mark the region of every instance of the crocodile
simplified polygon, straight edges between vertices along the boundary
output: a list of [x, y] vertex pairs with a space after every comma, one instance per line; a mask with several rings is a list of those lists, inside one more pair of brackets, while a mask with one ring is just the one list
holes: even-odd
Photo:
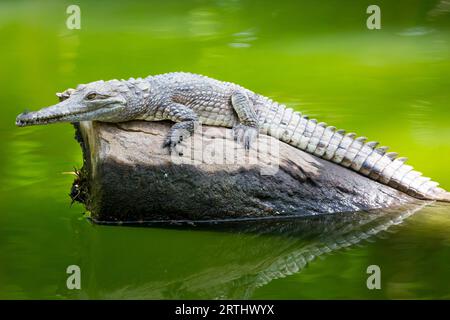
[[318, 121], [237, 84], [218, 80], [202, 75], [183, 72], [173, 72], [141, 78], [131, 78], [127, 80], [102, 80], [80, 85], [75, 89], [71, 88], [56, 94], [61, 102], [34, 112], [23, 112], [16, 117], [16, 125], [21, 127], [62, 122], [97, 121], [114, 123], [135, 120], [154, 121], [169, 120], [174, 122], [162, 146], [173, 152], [182, 141], [194, 133], [199, 124], [232, 128], [234, 139], [249, 149], [259, 134], [266, 134], [310, 154], [346, 167], [374, 180], [398, 190], [418, 199], [450, 202], [450, 193], [439, 187], [438, 183], [426, 177], [405, 163], [407, 158], [398, 156], [396, 152], [387, 152], [388, 148], [384, 146], [378, 147], [379, 143], [356, 135]]

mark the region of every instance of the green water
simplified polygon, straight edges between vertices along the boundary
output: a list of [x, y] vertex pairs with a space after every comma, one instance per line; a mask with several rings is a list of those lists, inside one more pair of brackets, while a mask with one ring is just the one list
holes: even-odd
[[[82, 165], [81, 154], [69, 124], [23, 128], [14, 127], [15, 116], [26, 108], [35, 109], [55, 103], [54, 93], [79, 84], [101, 79], [136, 77], [173, 71], [191, 71], [238, 83], [328, 123], [375, 139], [408, 157], [417, 169], [450, 189], [450, 8], [439, 1], [375, 1], [381, 8], [381, 30], [367, 30], [366, 9], [373, 1], [199, 1], [136, 2], [76, 1], [81, 9], [81, 30], [66, 29], [66, 8], [72, 1], [2, 1], [0, 6], [0, 299], [36, 298], [53, 299], [76, 298], [250, 298], [450, 298], [450, 206], [434, 204], [418, 210], [404, 209], [367, 215], [348, 215], [257, 226], [252, 224], [219, 230], [112, 227], [91, 225], [83, 215], [84, 208], [77, 204], [70, 206], [69, 191], [73, 177], [64, 173]], [[80, 265], [82, 290], [68, 290], [66, 268], [70, 265]], [[367, 290], [367, 267], [374, 264], [381, 268], [381, 290]], [[335, 248], [326, 254], [325, 246]], [[367, 242], [363, 236], [372, 233]]]

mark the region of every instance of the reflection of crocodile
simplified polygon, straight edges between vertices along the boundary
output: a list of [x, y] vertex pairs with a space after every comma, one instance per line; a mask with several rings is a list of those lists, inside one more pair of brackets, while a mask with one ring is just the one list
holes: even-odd
[[236, 286], [245, 290], [240, 298], [249, 298], [256, 288], [263, 286], [276, 279], [281, 278], [300, 272], [310, 262], [324, 255], [357, 245], [387, 230], [393, 226], [399, 224], [418, 211], [426, 206], [426, 204], [418, 204], [402, 209], [367, 212], [360, 212], [321, 216], [320, 217], [294, 220], [276, 223], [271, 226], [262, 224], [256, 227], [253, 232], [260, 230], [261, 234], [278, 234], [291, 239], [293, 243], [304, 244], [296, 248], [292, 245], [287, 252], [283, 252], [274, 259], [263, 264], [259, 271], [236, 280]]
[[424, 177], [410, 166], [404, 164], [407, 158], [397, 158], [397, 154], [393, 152], [386, 153], [387, 147], [376, 148], [377, 142], [367, 142], [365, 137], [355, 138], [355, 134], [343, 131], [316, 121], [238, 85], [188, 73], [170, 73], [141, 79], [100, 81], [78, 86], [77, 90], [71, 89], [58, 95], [62, 101], [58, 104], [36, 112], [24, 113], [17, 117], [16, 124], [20, 126], [65, 122], [89, 121], [122, 122], [132, 120], [145, 120], [149, 121], [168, 120], [177, 122], [171, 129], [165, 141], [164, 145], [172, 151], [178, 143], [193, 133], [194, 129], [199, 123], [216, 126], [233, 127], [236, 139], [243, 142], [247, 149], [255, 137], [260, 133], [271, 135], [295, 147], [358, 172], [365, 176], [421, 199], [450, 201], [450, 193], [438, 187], [437, 183]]
[[[128, 274], [122, 283], [115, 283], [114, 287], [110, 286], [111, 280], [104, 271], [104, 267], [96, 261], [109, 261], [116, 259], [131, 259], [135, 257], [129, 249], [118, 252], [113, 237], [99, 233], [90, 239], [91, 232], [87, 232], [89, 247], [96, 251], [90, 253], [97, 258], [85, 262], [85, 267], [91, 279], [84, 288], [108, 288], [107, 292], [96, 293], [98, 298], [219, 298], [251, 298], [256, 289], [265, 285], [275, 279], [298, 273], [310, 262], [321, 256], [360, 244], [373, 237], [379, 236], [392, 227], [399, 224], [426, 205], [422, 203], [394, 210], [348, 213], [289, 219], [252, 221], [244, 224], [235, 222], [206, 227], [205, 231], [216, 231], [207, 239], [214, 239], [210, 245], [202, 242], [195, 242], [195, 248], [191, 249], [192, 243], [187, 245], [182, 231], [177, 241], [173, 239], [174, 233], [168, 233], [169, 249], [174, 252], [162, 260], [158, 255], [158, 246], [150, 246], [146, 252], [137, 254], [142, 260], [149, 255], [153, 261], [147, 274], [137, 270], [133, 264], [120, 266], [120, 272]], [[143, 236], [149, 232], [142, 232], [127, 243], [127, 248], [141, 245], [141, 241], [153, 239]], [[106, 257], [104, 247], [116, 249], [110, 251]], [[197, 239], [203, 239], [200, 232], [196, 232]], [[221, 232], [220, 237], [213, 236], [217, 231]], [[188, 266], [180, 269], [180, 264]], [[157, 235], [160, 242], [161, 233]], [[136, 287], [132, 283], [140, 283]], [[203, 254], [198, 254], [199, 249]]]

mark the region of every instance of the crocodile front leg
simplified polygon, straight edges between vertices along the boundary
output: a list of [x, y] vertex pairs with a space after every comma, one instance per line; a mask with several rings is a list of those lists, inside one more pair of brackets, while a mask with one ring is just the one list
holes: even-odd
[[234, 92], [231, 98], [232, 105], [238, 116], [240, 123], [234, 126], [233, 129], [234, 139], [239, 142], [244, 144], [245, 149], [250, 149], [252, 143], [258, 135], [258, 119], [253, 105], [245, 93], [239, 92]]
[[164, 109], [163, 115], [165, 119], [170, 120], [177, 123], [172, 126], [163, 144], [163, 147], [168, 148], [169, 152], [173, 152], [178, 144], [185, 139], [191, 136], [194, 132], [198, 124], [198, 118], [196, 114], [193, 110], [186, 106], [178, 103], [169, 103]]

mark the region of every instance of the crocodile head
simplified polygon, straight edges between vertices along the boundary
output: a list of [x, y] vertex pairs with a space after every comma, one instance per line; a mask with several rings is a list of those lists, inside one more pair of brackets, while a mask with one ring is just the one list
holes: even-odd
[[69, 89], [57, 95], [60, 101], [59, 103], [34, 112], [24, 112], [18, 115], [16, 119], [16, 126], [22, 126], [39, 125], [60, 122], [94, 121], [115, 122], [119, 122], [129, 120], [132, 107], [128, 107], [131, 93], [130, 89], [120, 81], [115, 80], [105, 82], [103, 81], [98, 81], [83, 85], [78, 86], [77, 89]]

